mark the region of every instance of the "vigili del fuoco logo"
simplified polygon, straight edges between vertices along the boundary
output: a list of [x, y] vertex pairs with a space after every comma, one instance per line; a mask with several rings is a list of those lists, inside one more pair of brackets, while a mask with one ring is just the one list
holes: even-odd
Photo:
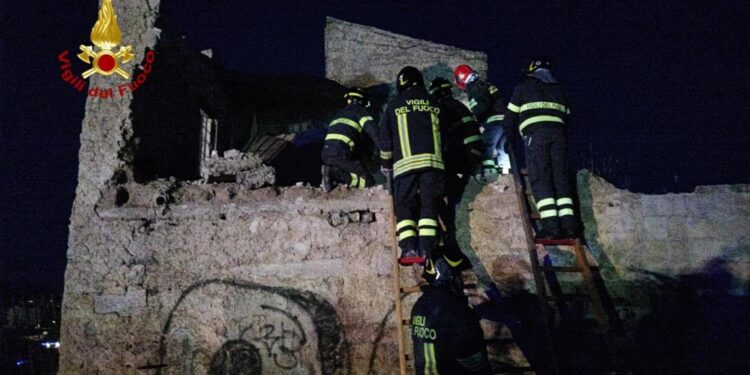
[[152, 50], [147, 50], [142, 63], [142, 71], [131, 80], [117, 86], [117, 93], [112, 86], [108, 88], [94, 87], [86, 90], [87, 80], [91, 75], [98, 74], [105, 76], [115, 75], [126, 81], [131, 75], [120, 66], [127, 64], [135, 57], [132, 45], [123, 45], [115, 52], [116, 47], [122, 43], [121, 31], [117, 23], [117, 18], [111, 0], [103, 0], [98, 13], [98, 18], [93, 27], [90, 36], [91, 41], [95, 47], [80, 44], [80, 52], [76, 55], [79, 59], [91, 67], [83, 72], [80, 76], [75, 74], [71, 69], [71, 63], [68, 57], [70, 53], [67, 49], [58, 55], [58, 60], [61, 64], [60, 68], [62, 72], [61, 78], [78, 91], [86, 93], [90, 96], [105, 99], [112, 98], [116, 95], [123, 96], [127, 91], [134, 92], [146, 81], [152, 69], [155, 55]]

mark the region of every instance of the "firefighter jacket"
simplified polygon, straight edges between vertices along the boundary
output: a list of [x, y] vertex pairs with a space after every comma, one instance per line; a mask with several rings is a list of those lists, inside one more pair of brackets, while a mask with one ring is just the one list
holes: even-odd
[[325, 140], [327, 148], [331, 148], [338, 151], [342, 156], [349, 157], [359, 152], [363, 141], [363, 131], [374, 141], [375, 145], [379, 145], [379, 131], [376, 124], [366, 108], [356, 103], [352, 103], [343, 108], [335, 115], [333, 120], [330, 122]]
[[393, 177], [405, 174], [430, 169], [444, 170], [444, 166], [441, 149], [440, 118], [440, 108], [434, 100], [423, 87], [415, 86], [407, 89], [398, 95], [389, 102], [381, 119], [380, 129], [381, 133], [381, 157], [384, 168], [393, 168]]
[[505, 131], [514, 131], [517, 123], [521, 135], [525, 136], [533, 133], [535, 129], [546, 127], [556, 127], [563, 126], [570, 112], [566, 100], [564, 92], [559, 83], [545, 82], [537, 78], [529, 77], [516, 87], [508, 104], [508, 111], [504, 125]]
[[483, 335], [477, 315], [469, 308], [467, 298], [451, 291], [448, 287], [434, 287], [429, 285], [422, 288], [423, 293], [414, 305], [411, 314], [410, 328], [413, 345], [416, 374], [491, 374]]
[[469, 101], [469, 108], [480, 123], [486, 126], [496, 123], [501, 126], [504, 119], [505, 107], [503, 99], [495, 86], [483, 80], [476, 79], [466, 85], [466, 91]]
[[441, 135], [443, 143], [443, 149], [444, 161], [446, 165], [454, 165], [448, 169], [460, 170], [469, 172], [473, 171], [473, 164], [481, 157], [483, 146], [482, 139], [478, 124], [475, 118], [468, 108], [463, 103], [450, 96], [438, 100], [440, 107]]

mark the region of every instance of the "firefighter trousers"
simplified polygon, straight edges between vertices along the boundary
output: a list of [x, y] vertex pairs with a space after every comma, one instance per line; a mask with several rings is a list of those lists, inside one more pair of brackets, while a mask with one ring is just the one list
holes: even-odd
[[532, 133], [524, 136], [524, 141], [528, 174], [531, 187], [542, 222], [543, 229], [553, 232], [559, 231], [561, 226], [565, 229], [575, 229], [576, 221], [573, 210], [572, 189], [569, 179], [567, 163], [567, 143], [563, 128], [558, 125], [536, 128]]
[[446, 163], [445, 181], [444, 190], [444, 198], [441, 202], [441, 208], [439, 214], [440, 218], [445, 226], [445, 231], [442, 238], [443, 240], [444, 254], [448, 259], [451, 264], [461, 261], [464, 257], [463, 253], [458, 242], [457, 235], [456, 212], [470, 178], [470, 174], [466, 173], [461, 173], [460, 169]]
[[325, 148], [322, 155], [322, 159], [323, 163], [332, 167], [332, 177], [336, 182], [346, 184], [353, 187], [361, 188], [374, 186], [375, 182], [374, 178], [361, 161], [356, 159], [351, 155], [329, 151], [329, 149]]
[[394, 183], [394, 206], [397, 222], [397, 232], [399, 240], [399, 245], [402, 251], [417, 250], [420, 254], [429, 255], [435, 246], [439, 227], [438, 220], [438, 213], [443, 195], [443, 170], [429, 169], [396, 176]]
[[507, 162], [500, 166], [497, 161], [500, 160], [507, 160], [508, 156], [504, 148], [504, 143], [506, 138], [504, 134], [504, 130], [501, 122], [496, 121], [485, 124], [483, 133], [482, 134], [485, 150], [483, 162], [483, 168], [500, 167], [508, 167]]

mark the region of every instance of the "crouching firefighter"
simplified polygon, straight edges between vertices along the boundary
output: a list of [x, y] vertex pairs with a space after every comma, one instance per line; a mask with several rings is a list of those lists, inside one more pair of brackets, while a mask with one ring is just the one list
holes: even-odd
[[364, 91], [359, 88], [352, 88], [344, 95], [347, 105], [339, 111], [329, 125], [321, 157], [323, 162], [321, 171], [322, 177], [322, 188], [326, 193], [339, 184], [343, 184], [358, 188], [370, 187], [374, 185], [374, 179], [363, 163], [362, 146], [364, 139], [363, 132], [367, 134], [377, 146], [379, 142], [379, 130], [368, 110], [370, 103]]
[[413, 345], [415, 374], [491, 374], [483, 333], [477, 316], [469, 306], [467, 298], [463, 295], [463, 285], [461, 275], [452, 270], [442, 257], [427, 259], [423, 275], [428, 284], [422, 287], [422, 294], [416, 302], [411, 311], [410, 328]]
[[541, 218], [542, 227], [536, 238], [575, 237], [578, 233], [578, 227], [574, 212], [572, 196], [572, 188], [569, 178], [567, 166], [567, 144], [565, 132], [565, 123], [570, 112], [563, 89], [551, 72], [551, 62], [545, 58], [539, 58], [531, 61], [525, 71], [526, 79], [516, 86], [509, 103], [507, 115], [504, 125], [507, 134], [514, 135], [516, 124], [524, 142], [528, 174], [532, 192]]
[[494, 177], [498, 172], [506, 174], [509, 172], [510, 162], [503, 146], [503, 126], [505, 107], [504, 101], [497, 87], [479, 78], [478, 74], [468, 65], [458, 65], [454, 71], [454, 83], [457, 87], [466, 92], [469, 100], [469, 108], [475, 116], [483, 128], [483, 135], [485, 147], [482, 163], [482, 174], [486, 177]]
[[460, 270], [471, 268], [471, 262], [463, 255], [457, 240], [456, 209], [462, 198], [465, 188], [481, 159], [483, 154], [483, 145], [478, 123], [473, 115], [465, 105], [453, 97], [451, 84], [446, 78], [438, 77], [432, 81], [429, 92], [437, 101], [440, 107], [441, 134], [443, 158], [445, 168], [444, 181], [444, 196], [439, 213], [445, 228], [442, 238], [445, 258], [451, 266]]
[[393, 174], [394, 209], [397, 221], [397, 231], [401, 253], [399, 263], [404, 266], [424, 262], [425, 258], [435, 247], [438, 230], [438, 211], [443, 194], [443, 171], [444, 167], [441, 150], [440, 122], [439, 118], [440, 110], [436, 102], [426, 92], [421, 71], [408, 65], [399, 72], [396, 84], [398, 95], [389, 102], [381, 118], [381, 153], [384, 174]]

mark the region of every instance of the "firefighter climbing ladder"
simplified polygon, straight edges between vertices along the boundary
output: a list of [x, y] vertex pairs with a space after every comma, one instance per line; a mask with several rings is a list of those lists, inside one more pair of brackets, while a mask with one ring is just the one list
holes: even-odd
[[[598, 324], [598, 332], [608, 334], [620, 332], [622, 328], [618, 317], [601, 278], [598, 273], [598, 267], [591, 265], [593, 259], [589, 260], [589, 250], [580, 238], [539, 240], [535, 239], [531, 221], [540, 219], [531, 190], [526, 169], [518, 169], [511, 147], [510, 151], [514, 182], [520, 214], [523, 219], [523, 227], [538, 297], [543, 314], [548, 343], [548, 355], [555, 372], [559, 371], [558, 364], [552, 340], [552, 330], [550, 326], [553, 322], [550, 302], [554, 303], [562, 320], [566, 310], [569, 298], [574, 296], [564, 294], [557, 279], [556, 273], [580, 273], [591, 313]], [[540, 263], [539, 252], [550, 246], [565, 246], [572, 247], [576, 265], [558, 266], [552, 264], [548, 257]]]
[[[389, 224], [392, 231], [391, 242], [393, 283], [395, 302], [394, 314], [396, 321], [398, 343], [399, 363], [399, 373], [402, 375], [407, 375], [407, 369], [411, 365], [413, 359], [412, 355], [406, 353], [406, 347], [404, 327], [410, 325], [409, 319], [404, 317], [403, 308], [403, 298], [407, 295], [414, 293], [420, 293], [421, 289], [418, 285], [405, 287], [401, 285], [401, 268], [398, 262], [398, 243], [396, 235], [395, 214], [393, 207], [393, 200], [389, 198], [388, 203], [389, 213]], [[527, 367], [507, 367], [495, 370], [494, 374], [521, 373], [531, 370]], [[475, 288], [476, 284], [464, 284], [465, 289]], [[441, 227], [444, 227], [441, 221]]]
[[[567, 299], [571, 296], [563, 294], [556, 277], [557, 272], [569, 272], [580, 273], [593, 317], [597, 321], [600, 333], [615, 333], [621, 331], [620, 321], [610, 300], [602, 298], [607, 295], [596, 266], [591, 266], [587, 248], [580, 238], [568, 239], [535, 240], [531, 220], [539, 220], [539, 214], [530, 212], [529, 207], [535, 209], [534, 199], [530, 189], [523, 189], [522, 178], [528, 179], [527, 174], [518, 168], [511, 148], [510, 152], [514, 183], [525, 235], [537, 292], [542, 310], [548, 347], [547, 354], [553, 373], [559, 373], [558, 363], [553, 345], [551, 324], [553, 324], [550, 302], [554, 302], [561, 317], [567, 307]], [[401, 375], [407, 375], [407, 363], [411, 362], [412, 356], [406, 353], [404, 327], [410, 324], [409, 320], [404, 318], [402, 300], [404, 296], [422, 291], [419, 286], [401, 286], [401, 271], [398, 262], [398, 243], [396, 234], [395, 216], [392, 199], [388, 199], [389, 223], [392, 232], [391, 239], [393, 283], [395, 302], [394, 315], [396, 319], [399, 359], [399, 370]], [[539, 254], [547, 246], [572, 246], [576, 262], [576, 266], [556, 266], [548, 262], [540, 263]], [[512, 369], [506, 369], [496, 373], [510, 373], [517, 372]], [[529, 368], [518, 368], [525, 371]], [[527, 180], [525, 186], [530, 186]]]
[[[514, 176], [520, 209], [526, 219], [524, 223], [524, 230], [538, 294], [543, 306], [547, 306], [550, 301], [555, 302], [558, 307], [563, 305], [564, 301], [568, 296], [563, 295], [561, 290], [555, 280], [555, 273], [559, 272], [580, 273], [593, 315], [601, 330], [610, 331], [619, 329], [619, 320], [612, 316], [611, 308], [605, 301], [602, 294], [601, 285], [597, 282], [598, 276], [598, 267], [592, 265], [588, 250], [580, 238], [539, 240], [535, 240], [530, 221], [539, 219], [539, 212], [532, 212], [526, 207], [536, 207], [531, 191], [520, 186], [519, 176]], [[548, 246], [567, 246], [572, 247], [576, 262], [576, 266], [554, 266], [548, 260], [540, 261], [538, 253]], [[528, 178], [524, 168], [519, 173], [526, 179]]]

